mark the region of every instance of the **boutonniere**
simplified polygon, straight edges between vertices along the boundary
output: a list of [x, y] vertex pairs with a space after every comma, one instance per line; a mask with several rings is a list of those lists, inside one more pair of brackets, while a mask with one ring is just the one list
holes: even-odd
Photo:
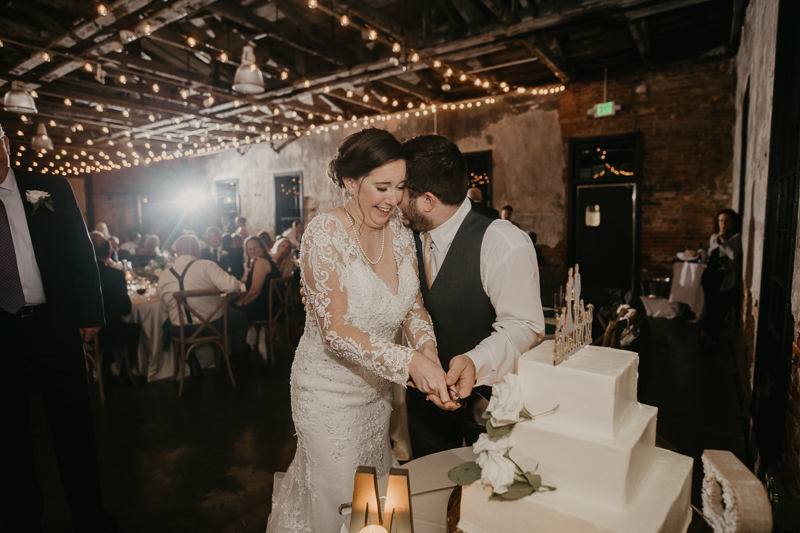
[[49, 211], [54, 211], [53, 202], [49, 192], [34, 190], [27, 190], [26, 193], [27, 200], [33, 205], [33, 210], [31, 214], [34, 215], [40, 206], [44, 205]]

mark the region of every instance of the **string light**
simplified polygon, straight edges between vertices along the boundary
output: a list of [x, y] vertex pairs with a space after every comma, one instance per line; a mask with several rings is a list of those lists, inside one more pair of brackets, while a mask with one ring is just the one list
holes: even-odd
[[317, 0], [308, 0], [308, 6], [310, 9], [314, 9], [319, 6]]
[[56, 127], [56, 122], [54, 120], [50, 120], [49, 124], [51, 128], [52, 127]]
[[89, 62], [85, 63], [84, 68], [87, 72], [93, 72], [93, 66]]
[[50, 56], [47, 52], [43, 52], [41, 55], [42, 60], [46, 62], [50, 62], [51, 61], [51, 57]]
[[411, 56], [411, 61], [415, 63], [419, 61], [420, 59], [420, 58], [419, 54], [415, 53]]
[[127, 79], [125, 75], [120, 75], [118, 79], [121, 84], [125, 84], [127, 83]]
[[344, 27], [348, 26], [350, 24], [350, 20], [348, 16], [343, 14], [340, 20], [341, 25]]
[[305, 88], [309, 88], [310, 86], [310, 82], [309, 80], [305, 80], [303, 85], [304, 85]]
[[401, 51], [401, 47], [399, 43], [395, 42], [392, 47], [392, 52], [397, 53], [398, 53]]
[[104, 110], [104, 108], [101, 104], [97, 104], [95, 108], [97, 112], [101, 112], [101, 114]]
[[219, 57], [219, 60], [224, 63], [225, 63], [228, 61], [228, 57], [227, 53], [223, 52], [222, 52]]
[[453, 74], [453, 70], [450, 68], [448, 68], [445, 73], [445, 77], [451, 77]]
[[349, 99], [350, 98], [353, 96], [353, 92], [352, 90], [348, 90], [346, 93], [346, 95]]
[[33, 90], [29, 93], [32, 98], [38, 98], [38, 93], [34, 90]]
[[152, 31], [150, 24], [146, 24], [144, 28], [144, 33], [148, 36], [150, 36]]
[[108, 13], [107, 7], [105, 6], [106, 5], [100, 4], [97, 9], [98, 13], [102, 16], [105, 17]]
[[152, 88], [153, 92], [158, 93], [160, 89], [158, 84], [156, 83], [155, 82], [152, 86]]
[[188, 43], [190, 47], [194, 48], [195, 47], [197, 43], [196, 39], [192, 37], [188, 37], [187, 42]]
[[189, 94], [189, 90], [188, 89], [182, 88], [179, 92], [180, 95], [184, 100], [188, 98]]

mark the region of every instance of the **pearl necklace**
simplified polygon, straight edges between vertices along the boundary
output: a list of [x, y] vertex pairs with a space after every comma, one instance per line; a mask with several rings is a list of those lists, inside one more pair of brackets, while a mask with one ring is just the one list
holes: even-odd
[[369, 264], [374, 265], [378, 264], [382, 258], [384, 252], [385, 238], [385, 234], [386, 224], [382, 228], [382, 240], [381, 251], [379, 257], [376, 261], [372, 261], [368, 256], [365, 251], [358, 237], [358, 233], [355, 227], [355, 223], [348, 210], [347, 209], [346, 204], [343, 205], [346, 214], [353, 230], [353, 234], [360, 250], [366, 260]]

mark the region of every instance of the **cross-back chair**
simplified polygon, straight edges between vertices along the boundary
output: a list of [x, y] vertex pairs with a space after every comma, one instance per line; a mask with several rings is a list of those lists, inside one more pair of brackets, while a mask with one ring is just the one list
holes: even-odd
[[[105, 400], [103, 374], [103, 360], [105, 349], [99, 342], [99, 330], [91, 336], [91, 338], [84, 342], [84, 348], [86, 355], [90, 362], [93, 370], [98, 380], [101, 404], [105, 405]], [[123, 359], [129, 378], [134, 386], [138, 385], [132, 373], [129, 357], [128, 348], [122, 347]]]
[[[178, 306], [179, 322], [179, 334], [171, 337], [176, 357], [175, 361], [179, 368], [175, 370], [179, 375], [180, 382], [179, 389], [179, 396], [182, 396], [185, 376], [185, 369], [189, 356], [196, 347], [208, 344], [216, 346], [220, 348], [226, 363], [229, 376], [232, 384], [236, 385], [230, 362], [228, 344], [228, 329], [227, 324], [229, 300], [222, 292], [215, 288], [198, 290], [178, 291], [172, 294]], [[203, 316], [192, 307], [188, 300], [197, 297], [208, 297], [211, 296], [220, 296], [220, 303], [209, 315]], [[223, 327], [221, 332], [211, 324], [211, 318], [222, 310]], [[197, 320], [198, 324], [187, 324], [187, 313]], [[188, 326], [197, 326], [196, 330], [190, 334], [186, 331]]]
[[268, 350], [271, 366], [275, 367], [274, 344], [274, 338], [278, 324], [282, 319], [285, 323], [286, 337], [289, 340], [289, 314], [292, 305], [293, 275], [283, 277], [270, 280], [268, 298], [268, 320], [257, 320], [252, 322], [251, 325], [255, 326], [257, 334], [256, 341], [256, 346], [258, 346], [261, 334], [263, 333], [268, 344]]

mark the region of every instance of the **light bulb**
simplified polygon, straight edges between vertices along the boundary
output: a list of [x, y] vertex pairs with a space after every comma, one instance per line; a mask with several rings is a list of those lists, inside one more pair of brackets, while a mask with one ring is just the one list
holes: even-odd
[[397, 107], [399, 104], [398, 100], [393, 100], [392, 102], [392, 106], [395, 107]]
[[160, 89], [159, 85], [156, 83], [155, 82], [152, 86], [152, 90], [156, 93], [158, 93]]
[[106, 16], [108, 14], [108, 10], [106, 6], [102, 4], [100, 4], [97, 9], [98, 13], [102, 16]]
[[120, 75], [119, 77], [119, 81], [121, 84], [125, 84], [127, 83], [127, 79], [125, 75]]
[[[38, 93], [34, 90], [33, 90], [29, 93], [32, 98], [38, 98]], [[1, 45], [0, 47], [2, 47]]]
[[285, 80], [288, 79], [288, 72], [284, 71], [282, 71], [280, 75], [281, 80]]
[[197, 43], [196, 39], [192, 38], [194, 37], [190, 37], [187, 39], [187, 43], [188, 43], [190, 47], [195, 47]]
[[392, 52], [396, 53], [400, 52], [401, 48], [400, 44], [395, 42], [392, 47]]
[[93, 72], [93, 67], [89, 62], [85, 63], [84, 68], [87, 72]]
[[414, 62], [418, 62], [420, 58], [420, 56], [416, 53], [414, 53], [411, 57], [411, 61]]
[[453, 74], [453, 70], [450, 68], [448, 68], [445, 73], [445, 77], [451, 77]]
[[441, 62], [437, 60], [436, 59], [433, 63], [433, 65], [436, 69], [437, 68], [441, 67]]
[[365, 94], [364, 94], [362, 98], [363, 102], [368, 102], [369, 100], [369, 96]]
[[222, 52], [219, 57], [220, 61], [224, 63], [228, 61], [228, 55], [224, 52]]
[[150, 25], [148, 24], [146, 24], [144, 28], [144, 33], [149, 36], [150, 35], [151, 35], [152, 30]]
[[317, 8], [318, 4], [317, 0], [308, 0], [308, 7], [311, 9]]
[[374, 41], [377, 39], [378, 35], [376, 31], [374, 30], [370, 30], [368, 36], [368, 37], [370, 41]]
[[349, 90], [346, 92], [346, 96], [349, 98], [351, 98], [353, 95], [353, 91]]
[[464, 81], [466, 81], [467, 77], [465, 74], [462, 74], [459, 78], [459, 80], [463, 82]]
[[304, 87], [306, 88], [310, 87], [310, 82], [309, 80], [305, 80], [304, 83]]
[[104, 107], [100, 104], [97, 104], [95, 108], [97, 112], [102, 112], [104, 111]]
[[350, 22], [350, 20], [348, 16], [346, 15], [342, 15], [340, 22], [342, 26], [348, 26]]
[[83, 128], [82, 124], [78, 123], [75, 127], [77, 131], [83, 131], [84, 128]]
[[43, 52], [41, 55], [41, 58], [46, 62], [50, 62], [51, 58], [49, 54], [47, 52]]

